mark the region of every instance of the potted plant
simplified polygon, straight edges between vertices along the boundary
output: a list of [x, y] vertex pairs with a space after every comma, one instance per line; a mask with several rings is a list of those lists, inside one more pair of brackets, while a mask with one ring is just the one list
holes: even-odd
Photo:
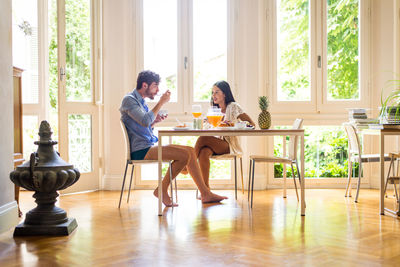
[[379, 116], [380, 118], [380, 122], [384, 124], [386, 123], [393, 124], [400, 124], [400, 80], [391, 80], [387, 82], [389, 83], [388, 87], [393, 89], [385, 99], [383, 95], [385, 91], [385, 89], [382, 90], [381, 95], [381, 108]]

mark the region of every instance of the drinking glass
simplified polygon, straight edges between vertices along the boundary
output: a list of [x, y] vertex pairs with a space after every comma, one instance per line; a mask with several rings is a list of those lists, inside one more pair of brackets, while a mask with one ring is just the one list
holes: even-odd
[[194, 104], [196, 105], [192, 105], [192, 113], [195, 118], [199, 118], [200, 117], [202, 113], [202, 109], [201, 105], [200, 105]]

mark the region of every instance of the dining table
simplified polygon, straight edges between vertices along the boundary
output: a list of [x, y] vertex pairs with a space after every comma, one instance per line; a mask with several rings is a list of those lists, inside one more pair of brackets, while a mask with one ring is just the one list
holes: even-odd
[[392, 125], [379, 124], [375, 125], [372, 125], [368, 128], [360, 130], [363, 135], [375, 135], [379, 136], [379, 147], [380, 163], [379, 167], [380, 181], [380, 185], [379, 187], [380, 191], [379, 212], [381, 215], [385, 215], [385, 210], [400, 216], [400, 202], [397, 203], [397, 211], [394, 211], [385, 207], [384, 204], [385, 196], [384, 198], [385, 190], [385, 162], [384, 158], [385, 150], [385, 136], [400, 136], [400, 125]]
[[304, 177], [305, 172], [304, 153], [304, 129], [247, 129], [249, 128], [241, 129], [234, 128], [228, 129], [221, 128], [216, 128], [196, 130], [192, 129], [159, 129], [158, 132], [158, 198], [158, 215], [162, 217], [162, 145], [162, 137], [166, 136], [168, 137], [191, 136], [248, 136], [246, 137], [259, 136], [269, 137], [278, 136], [296, 136], [300, 138], [299, 146], [300, 144], [301, 176], [301, 216], [305, 216], [305, 181]]

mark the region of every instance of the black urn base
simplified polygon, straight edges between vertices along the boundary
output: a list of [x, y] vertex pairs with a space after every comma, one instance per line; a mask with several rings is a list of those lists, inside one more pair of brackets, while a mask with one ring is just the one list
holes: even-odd
[[17, 226], [14, 231], [14, 236], [65, 236], [70, 234], [78, 227], [76, 220], [73, 218], [68, 218], [66, 222], [58, 224], [52, 225], [33, 225], [22, 223]]

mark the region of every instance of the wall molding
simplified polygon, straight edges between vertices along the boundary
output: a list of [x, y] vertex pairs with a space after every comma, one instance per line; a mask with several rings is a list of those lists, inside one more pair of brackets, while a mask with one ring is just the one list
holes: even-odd
[[16, 201], [12, 201], [2, 206], [0, 206], [0, 234], [6, 231], [7, 231], [18, 224], [19, 219], [18, 218], [18, 206]]

